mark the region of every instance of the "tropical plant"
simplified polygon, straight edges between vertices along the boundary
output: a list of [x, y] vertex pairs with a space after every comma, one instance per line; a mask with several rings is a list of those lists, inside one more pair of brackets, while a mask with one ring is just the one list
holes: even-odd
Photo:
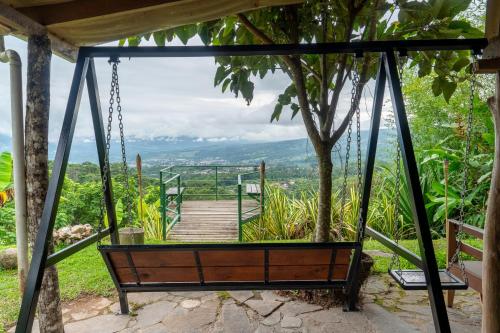
[[146, 239], [155, 240], [162, 240], [162, 222], [160, 210], [160, 202], [158, 199], [155, 203], [151, 204], [143, 204], [144, 211], [143, 224], [144, 231]]

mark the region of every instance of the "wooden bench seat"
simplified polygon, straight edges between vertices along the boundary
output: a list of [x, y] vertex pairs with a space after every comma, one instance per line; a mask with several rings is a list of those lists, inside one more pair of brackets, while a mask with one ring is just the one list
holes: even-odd
[[352, 257], [355, 253], [359, 256], [360, 243], [347, 243], [310, 243], [288, 244], [276, 243], [260, 244], [205, 244], [161, 245], [140, 245], [136, 246], [118, 245], [101, 246], [100, 249], [117, 289], [122, 292], [133, 291], [216, 290], [328, 288], [343, 287], [347, 286]]
[[[167, 197], [170, 197], [179, 195], [178, 191], [178, 187], [171, 187], [167, 189], [166, 192], [165, 191]], [[182, 187], [180, 189], [180, 195], [182, 195], [184, 191], [184, 189], [186, 188]]]
[[260, 185], [256, 184], [246, 184], [246, 193], [251, 196], [256, 196], [261, 194], [261, 190]]

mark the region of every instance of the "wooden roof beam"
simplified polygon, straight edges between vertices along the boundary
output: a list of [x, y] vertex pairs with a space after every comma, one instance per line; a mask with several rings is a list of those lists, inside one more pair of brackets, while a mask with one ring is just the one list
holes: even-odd
[[45, 26], [72, 21], [80, 20], [113, 14], [128, 11], [144, 9], [144, 8], [178, 2], [183, 2], [183, 0], [123, 0], [119, 1], [113, 0], [77, 0], [75, 1], [67, 2], [44, 5], [18, 8], [17, 10], [21, 13]]
[[50, 37], [53, 52], [57, 55], [72, 62], [76, 61], [78, 51], [77, 47], [63, 40], [57, 36], [48, 32], [46, 27], [28, 17], [17, 10], [0, 2], [0, 26], [2, 27], [2, 31], [8, 31], [12, 34], [22, 39], [26, 39], [29, 35], [42, 35], [46, 34]]

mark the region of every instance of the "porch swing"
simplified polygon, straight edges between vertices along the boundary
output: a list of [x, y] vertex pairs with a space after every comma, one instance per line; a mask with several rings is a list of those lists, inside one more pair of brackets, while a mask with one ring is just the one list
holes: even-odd
[[[111, 245], [97, 244], [117, 289], [122, 313], [128, 313], [127, 291], [200, 290], [342, 288], [348, 294], [346, 309], [355, 310], [363, 234], [366, 234], [397, 252], [424, 270], [435, 329], [440, 332], [451, 332], [445, 305], [420, 183], [397, 67], [396, 52], [439, 50], [471, 50], [478, 55], [487, 45], [486, 39], [439, 40], [399, 40], [310, 44], [246, 45], [161, 47], [81, 47], [79, 51], [44, 206], [18, 318], [16, 333], [31, 332], [45, 269], [61, 261], [106, 236], [111, 236]], [[117, 224], [114, 208], [108, 161], [110, 140], [106, 137], [101, 111], [94, 58], [111, 58], [115, 61], [120, 57], [188, 57], [317, 54], [357, 54], [376, 53], [381, 55], [377, 75], [361, 197], [361, 206], [356, 240], [352, 242], [308, 243], [294, 243], [155, 245], [119, 245]], [[50, 255], [49, 247], [77, 119], [80, 100], [86, 82], [87, 86], [97, 150], [101, 172], [106, 171], [102, 176], [106, 210], [102, 211], [100, 232]], [[410, 193], [417, 235], [425, 255], [421, 258], [397, 245], [390, 239], [370, 228], [366, 224], [385, 88], [387, 84], [391, 95], [406, 173], [411, 189]], [[103, 231], [104, 211], [108, 213], [108, 226]]]
[[[439, 278], [442, 290], [464, 290], [468, 289], [468, 280], [467, 275], [461, 254], [461, 247], [463, 239], [464, 211], [468, 172], [468, 158], [470, 153], [471, 145], [472, 121], [473, 117], [475, 85], [474, 70], [473, 76], [470, 82], [470, 91], [466, 132], [466, 143], [463, 162], [463, 172], [460, 207], [459, 208], [460, 214], [457, 222], [459, 231], [456, 235], [456, 240], [457, 246], [455, 251], [448, 264], [446, 269], [439, 269]], [[428, 286], [423, 269], [402, 269], [399, 255], [394, 251], [388, 270], [388, 273], [399, 285], [403, 290], [426, 290]], [[396, 148], [396, 155], [395, 162], [396, 166], [395, 185], [395, 196], [394, 223], [393, 234], [396, 244], [399, 245], [400, 238], [401, 234], [400, 229], [399, 205], [400, 199], [401, 154], [399, 141]], [[451, 266], [455, 266], [459, 269], [461, 277], [455, 276], [450, 270]], [[399, 65], [400, 77], [403, 78], [404, 63], [400, 57]], [[474, 56], [472, 56], [472, 63], [474, 63]]]
[[[105, 245], [98, 242], [97, 247], [102, 255], [116, 288], [122, 297], [129, 292], [219, 290], [286, 289], [322, 289], [341, 288], [348, 294], [353, 284], [357, 285], [358, 273], [362, 244], [360, 238], [352, 242], [305, 243], [278, 243], [174, 244], [148, 245]], [[122, 163], [121, 171], [124, 175], [125, 200], [127, 211], [127, 224], [132, 223], [130, 190], [128, 186], [128, 172], [124, 134], [123, 117], [121, 105], [118, 75], [119, 59], [115, 58], [109, 61], [112, 66], [112, 76], [105, 141], [105, 155], [102, 173], [102, 192], [105, 193], [109, 168], [109, 155], [113, 114], [116, 108], [120, 136]], [[359, 80], [355, 81], [352, 92], [351, 109], [356, 111], [359, 132], [359, 108], [354, 102], [360, 89]], [[99, 235], [104, 230], [105, 210], [105, 200], [103, 195], [100, 211]], [[355, 304], [355, 295], [350, 295], [346, 307], [353, 311]], [[127, 312], [128, 308], [122, 308], [122, 312]], [[358, 159], [360, 164], [360, 157], [358, 148]], [[349, 127], [349, 141], [351, 129]], [[353, 77], [358, 77], [356, 72]]]

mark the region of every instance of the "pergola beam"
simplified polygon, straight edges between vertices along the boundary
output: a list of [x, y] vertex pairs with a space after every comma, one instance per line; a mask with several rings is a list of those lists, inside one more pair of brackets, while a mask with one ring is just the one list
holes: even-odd
[[119, 1], [105, 0], [81, 0], [75, 1], [58, 3], [38, 6], [24, 7], [16, 9], [21, 13], [45, 26], [72, 21], [86, 19], [134, 10], [138, 10], [154, 6], [177, 2], [181, 2], [184, 0], [123, 0]]
[[53, 52], [63, 58], [72, 62], [75, 62], [78, 51], [77, 47], [63, 40], [57, 36], [48, 32], [46, 27], [28, 17], [17, 10], [0, 2], [0, 31], [8, 32], [22, 39], [26, 39], [29, 35], [43, 35], [47, 34], [50, 38]]

